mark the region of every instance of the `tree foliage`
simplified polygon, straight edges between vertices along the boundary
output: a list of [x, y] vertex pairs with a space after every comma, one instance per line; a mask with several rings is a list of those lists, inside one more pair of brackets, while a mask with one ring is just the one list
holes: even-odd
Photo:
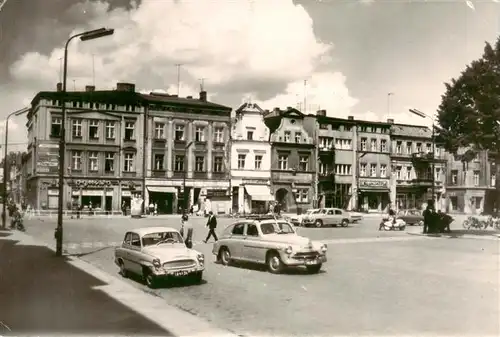
[[484, 52], [481, 58], [472, 62], [465, 69], [458, 77], [445, 84], [446, 88], [445, 92], [442, 96], [442, 101], [438, 109], [438, 122], [440, 126], [437, 130], [437, 140], [444, 145], [445, 149], [453, 154], [457, 154], [459, 149], [465, 148], [469, 150], [461, 156], [463, 161], [470, 161], [478, 151], [487, 150], [496, 152], [500, 151], [500, 36], [494, 46], [486, 42]]

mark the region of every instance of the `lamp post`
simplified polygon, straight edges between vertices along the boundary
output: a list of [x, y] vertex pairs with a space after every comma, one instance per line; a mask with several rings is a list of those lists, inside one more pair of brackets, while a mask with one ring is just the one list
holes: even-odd
[[356, 203], [354, 206], [356, 211], [360, 211], [359, 202], [360, 202], [359, 198], [360, 194], [360, 181], [359, 181], [361, 176], [360, 173], [360, 159], [367, 155], [367, 152], [364, 152], [360, 154], [357, 154], [356, 163], [356, 189], [355, 194], [356, 192], [356, 198], [355, 196]]
[[431, 135], [432, 143], [431, 168], [432, 172], [431, 174], [431, 178], [432, 188], [431, 187], [432, 195], [432, 200], [434, 203], [435, 191], [435, 127], [435, 119], [417, 109], [409, 109], [409, 112], [422, 118], [427, 118], [431, 120], [432, 122], [432, 137]]
[[188, 151], [189, 149], [193, 144], [195, 142], [191, 141], [185, 146], [184, 152], [185, 164], [183, 178], [183, 208], [182, 206], [183, 214], [187, 213], [186, 212], [187, 205], [186, 190], [186, 179], [188, 166], [187, 163]]
[[7, 186], [8, 162], [7, 164], [8, 158], [8, 139], [9, 121], [12, 116], [18, 116], [23, 114], [29, 111], [29, 107], [25, 107], [25, 108], [15, 111], [9, 114], [6, 119], [5, 128], [5, 145], [4, 156], [3, 171], [4, 169], [3, 176], [3, 204], [2, 209], [3, 207], [2, 218], [2, 229], [6, 229], [6, 212], [7, 190]]
[[58, 193], [58, 203], [57, 226], [55, 231], [56, 245], [56, 256], [62, 256], [63, 230], [63, 216], [64, 200], [63, 196], [64, 192], [65, 148], [65, 141], [66, 129], [65, 125], [66, 121], [66, 98], [67, 74], [68, 44], [75, 38], [80, 37], [80, 41], [87, 41], [111, 35], [114, 33], [114, 29], [102, 28], [84, 32], [70, 36], [66, 42], [64, 51], [63, 74], [62, 92], [60, 102], [61, 100], [61, 125], [62, 123], [59, 145], [59, 162]]

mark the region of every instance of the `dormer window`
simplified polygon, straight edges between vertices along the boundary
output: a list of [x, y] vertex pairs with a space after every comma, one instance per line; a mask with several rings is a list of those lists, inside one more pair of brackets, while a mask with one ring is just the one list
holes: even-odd
[[291, 132], [289, 131], [285, 131], [284, 136], [284, 142], [290, 142], [291, 138]]
[[302, 138], [302, 134], [300, 132], [296, 132], [295, 135], [295, 143], [301, 143]]
[[253, 140], [253, 136], [254, 132], [250, 130], [248, 131], [247, 132], [247, 140]]

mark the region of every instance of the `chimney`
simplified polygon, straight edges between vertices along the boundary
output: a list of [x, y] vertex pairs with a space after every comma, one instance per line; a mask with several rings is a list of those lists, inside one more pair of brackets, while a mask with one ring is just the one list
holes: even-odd
[[93, 85], [89, 85], [85, 86], [85, 91], [88, 92], [94, 92], [95, 90], [95, 86]]
[[318, 116], [326, 116], [326, 110], [318, 110], [316, 114]]
[[135, 92], [135, 84], [130, 83], [126, 83], [120, 82], [122, 83], [117, 83], [117, 86], [116, 91], [131, 92]]
[[394, 124], [394, 119], [387, 119], [387, 123], [392, 124]]
[[207, 92], [205, 91], [200, 91], [199, 96], [199, 100], [203, 102], [207, 102]]
[[348, 116], [348, 120], [352, 120], [350, 121], [354, 120], [354, 117], [353, 116]]
[[56, 88], [57, 92], [61, 92], [62, 90], [62, 83], [60, 82], [58, 82], [56, 86]]

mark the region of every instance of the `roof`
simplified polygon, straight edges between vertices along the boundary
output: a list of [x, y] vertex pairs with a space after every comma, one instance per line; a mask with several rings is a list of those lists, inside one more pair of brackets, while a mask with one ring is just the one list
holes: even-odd
[[137, 94], [140, 96], [147, 102], [151, 104], [165, 104], [165, 103], [181, 105], [188, 105], [209, 108], [224, 110], [232, 110], [232, 108], [226, 106], [211, 102], [205, 101], [195, 98], [189, 98], [179, 97], [176, 95], [172, 95], [156, 93], [152, 93], [148, 94]]
[[139, 228], [131, 230], [128, 232], [133, 232], [138, 234], [141, 236], [142, 236], [153, 233], [164, 232], [178, 232], [178, 230], [174, 228], [170, 227], [142, 227], [144, 228]]
[[425, 126], [421, 126], [405, 124], [394, 124], [391, 128], [391, 134], [394, 136], [408, 137], [415, 138], [432, 138], [432, 131], [429, 127]]

